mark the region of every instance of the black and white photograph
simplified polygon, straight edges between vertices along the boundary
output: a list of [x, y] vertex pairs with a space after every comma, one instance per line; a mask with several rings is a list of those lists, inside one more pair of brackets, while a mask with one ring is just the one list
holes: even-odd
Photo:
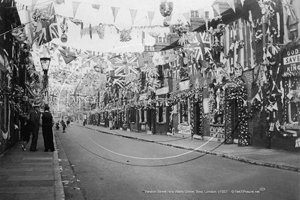
[[300, 0], [0, 0], [0, 200], [300, 200]]

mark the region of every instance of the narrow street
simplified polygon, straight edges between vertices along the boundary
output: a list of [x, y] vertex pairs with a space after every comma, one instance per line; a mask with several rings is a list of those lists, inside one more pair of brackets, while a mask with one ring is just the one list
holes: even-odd
[[196, 152], [189, 152], [185, 150], [158, 144], [130, 139], [98, 132], [75, 125], [68, 127], [66, 133], [57, 132], [57, 138], [60, 162], [62, 166], [62, 177], [65, 191], [66, 199], [86, 199], [90, 200], [97, 199], [138, 199], [229, 199], [269, 199], [276, 200], [289, 199], [294, 200], [299, 198], [299, 187], [300, 173], [270, 168], [240, 162], [211, 155], [206, 155]]

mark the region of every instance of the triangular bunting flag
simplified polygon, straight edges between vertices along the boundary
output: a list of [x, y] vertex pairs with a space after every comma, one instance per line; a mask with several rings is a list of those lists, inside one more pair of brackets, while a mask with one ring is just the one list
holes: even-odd
[[38, 0], [32, 0], [32, 5], [31, 10], [33, 11], [36, 4]]
[[244, 4], [245, 0], [240, 0], [242, 6], [244, 6]]
[[60, 52], [62, 57], [63, 57], [64, 60], [67, 65], [69, 63], [76, 59], [75, 53], [73, 52], [71, 52], [68, 50], [59, 49]]
[[152, 21], [154, 17], [155, 12], [151, 11], [148, 11], [148, 15], [150, 27], [152, 23]]
[[225, 1], [229, 4], [230, 8], [232, 8], [235, 13], [235, 5], [234, 0], [227, 0]]
[[111, 7], [112, 9], [113, 14], [114, 18], [114, 22], [115, 22], [119, 9], [118, 7]]
[[73, 17], [75, 18], [76, 13], [79, 6], [81, 2], [75, 2], [74, 0], [73, 5]]
[[277, 102], [276, 102], [273, 107], [273, 111], [274, 110], [278, 111], [278, 107]]
[[187, 13], [183, 13], [183, 16], [187, 19], [185, 20], [190, 21], [190, 12], [185, 12]]
[[134, 9], [130, 9], [130, 12], [132, 20], [132, 24], [134, 24], [134, 21], [136, 17], [137, 12], [138, 11]]
[[219, 15], [221, 15], [220, 10], [220, 5], [218, 4], [213, 4], [212, 7], [218, 14]]

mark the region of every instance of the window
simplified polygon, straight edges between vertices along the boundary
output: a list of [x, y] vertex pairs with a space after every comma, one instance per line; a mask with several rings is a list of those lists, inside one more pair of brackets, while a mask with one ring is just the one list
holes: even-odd
[[163, 72], [164, 76], [163, 74], [164, 78], [164, 82], [163, 86], [166, 87], [168, 87], [169, 71], [169, 69], [164, 69]]
[[[298, 109], [299, 102], [292, 101], [295, 99], [293, 97], [288, 105], [288, 123], [292, 123], [299, 122], [300, 118], [298, 115], [300, 113], [297, 113]], [[300, 85], [298, 84], [297, 86], [297, 81], [298, 77], [290, 77], [288, 81], [290, 90], [289, 92], [290, 94], [294, 92], [292, 91], [299, 91], [300, 89]]]
[[142, 123], [146, 123], [147, 121], [147, 110], [143, 108], [139, 109], [139, 115], [140, 119], [139, 122]]
[[192, 9], [191, 14], [192, 19], [194, 17], [199, 17], [199, 12], [197, 11], [193, 11]]
[[166, 123], [166, 107], [159, 106], [161, 107], [157, 108], [157, 122], [162, 123]]
[[162, 43], [162, 37], [159, 37], [159, 42]]

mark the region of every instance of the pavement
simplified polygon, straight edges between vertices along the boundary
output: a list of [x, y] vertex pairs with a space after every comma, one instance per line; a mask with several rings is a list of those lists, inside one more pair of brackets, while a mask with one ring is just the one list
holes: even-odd
[[[52, 152], [43, 152], [44, 143], [42, 135], [40, 130], [39, 134], [37, 148], [40, 150], [36, 152], [25, 151], [21, 150], [22, 142], [19, 142], [9, 149], [0, 155], [0, 200], [36, 200], [40, 199], [47, 200], [61, 200], [65, 199], [64, 188], [62, 178], [61, 161], [58, 157], [57, 141], [56, 131], [54, 131], [55, 141], [55, 147], [56, 151]], [[235, 144], [227, 145], [220, 142], [216, 142], [212, 140], [199, 140], [193, 139], [188, 135], [183, 135], [177, 134], [173, 136], [149, 134], [145, 132], [133, 132], [122, 130], [111, 130], [107, 128], [91, 125], [82, 126], [82, 124], [74, 124], [74, 125], [107, 134], [148, 142], [169, 146], [177, 148], [196, 151], [248, 163], [258, 165], [292, 171], [296, 172], [300, 172], [300, 154], [296, 152], [255, 147], [251, 146], [241, 147]], [[27, 147], [29, 149], [30, 142]]]
[[18, 142], [11, 148], [7, 150], [2, 154], [0, 156], [0, 200], [60, 200], [65, 199], [63, 186], [61, 178], [61, 171], [59, 165], [58, 151], [57, 150], [56, 142], [54, 143], [56, 151], [52, 152], [44, 152], [44, 144], [41, 127], [38, 138], [37, 149], [40, 151], [34, 152], [30, 152], [29, 149], [31, 141], [28, 143], [26, 152], [22, 150], [22, 142]]

